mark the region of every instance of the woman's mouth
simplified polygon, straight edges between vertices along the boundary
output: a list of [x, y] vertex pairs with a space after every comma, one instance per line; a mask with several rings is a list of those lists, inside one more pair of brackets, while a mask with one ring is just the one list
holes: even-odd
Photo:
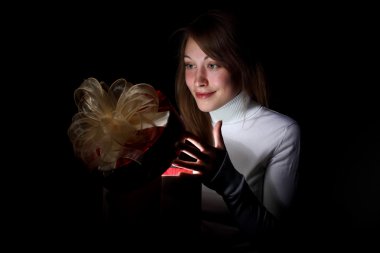
[[206, 99], [212, 96], [215, 92], [195, 92], [196, 98], [201, 99]]

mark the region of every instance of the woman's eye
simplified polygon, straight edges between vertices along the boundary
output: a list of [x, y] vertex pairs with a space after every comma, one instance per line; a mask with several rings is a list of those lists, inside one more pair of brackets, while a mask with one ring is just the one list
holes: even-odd
[[208, 64], [208, 68], [212, 69], [213, 70], [217, 69], [219, 66], [220, 65], [214, 64]]
[[188, 69], [193, 69], [194, 67], [194, 65], [192, 64], [187, 63], [186, 65], [185, 63], [185, 68]]

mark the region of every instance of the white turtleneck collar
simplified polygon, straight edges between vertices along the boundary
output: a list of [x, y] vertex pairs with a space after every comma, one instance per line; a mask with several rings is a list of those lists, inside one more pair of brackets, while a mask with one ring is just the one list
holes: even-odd
[[221, 120], [225, 123], [230, 123], [242, 120], [247, 116], [247, 111], [250, 115], [258, 110], [260, 106], [258, 103], [250, 99], [248, 95], [244, 92], [240, 92], [240, 93], [227, 103], [221, 107], [215, 110], [210, 112], [210, 115], [213, 123], [217, 122], [217, 121]]

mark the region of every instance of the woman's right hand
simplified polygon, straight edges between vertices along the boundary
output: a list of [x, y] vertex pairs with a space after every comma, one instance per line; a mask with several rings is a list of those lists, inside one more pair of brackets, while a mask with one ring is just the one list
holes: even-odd
[[222, 121], [218, 121], [213, 128], [213, 132], [214, 146], [212, 146], [203, 142], [197, 137], [189, 133], [185, 134], [181, 142], [177, 143], [178, 152], [181, 153], [182, 152], [193, 158], [192, 162], [179, 157], [172, 162], [174, 166], [182, 167], [198, 171], [207, 178], [212, 178], [218, 171], [220, 167], [223, 162], [226, 155], [226, 151], [225, 146], [221, 132]]

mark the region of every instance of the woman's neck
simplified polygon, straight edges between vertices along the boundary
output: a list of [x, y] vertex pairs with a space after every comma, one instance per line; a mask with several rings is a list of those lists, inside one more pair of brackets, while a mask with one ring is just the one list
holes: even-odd
[[215, 110], [210, 112], [210, 115], [213, 123], [218, 122], [216, 121], [222, 120], [223, 122], [227, 122], [239, 120], [244, 118], [247, 108], [249, 101], [250, 100], [248, 95], [245, 92], [241, 92], [237, 95], [231, 100], [221, 107]]

